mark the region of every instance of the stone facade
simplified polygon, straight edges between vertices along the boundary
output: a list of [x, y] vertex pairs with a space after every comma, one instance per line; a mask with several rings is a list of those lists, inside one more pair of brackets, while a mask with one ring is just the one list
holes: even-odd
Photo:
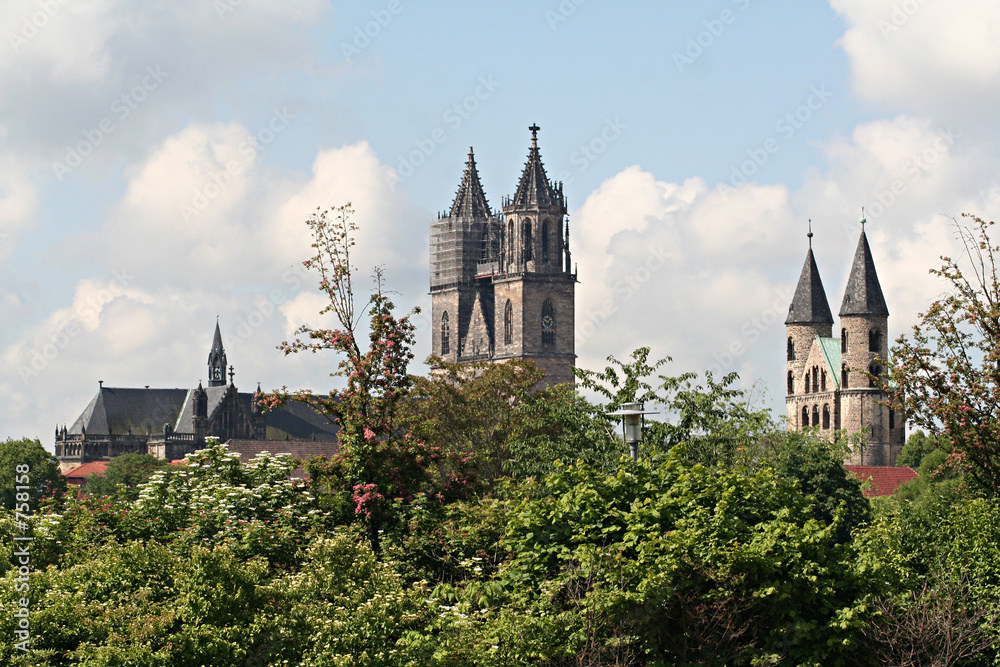
[[561, 184], [551, 183], [546, 176], [537, 146], [537, 126], [531, 126], [532, 136], [528, 159], [514, 196], [505, 198], [500, 213], [492, 214], [481, 185], [471, 148], [463, 177], [450, 211], [431, 223], [432, 352], [450, 362], [500, 361], [517, 358], [532, 360], [546, 372], [545, 383], [573, 382], [572, 366], [575, 360], [574, 318], [576, 274], [571, 269], [565, 201]]
[[860, 442], [844, 462], [857, 465], [892, 466], [905, 441], [905, 425], [901, 416], [885, 405], [886, 395], [876, 388], [866, 373], [878, 375], [885, 371], [876, 363], [875, 358], [888, 359], [888, 313], [878, 280], [866, 235], [862, 230], [840, 312], [841, 324], [838, 337], [833, 337], [833, 320], [812, 252], [810, 231], [810, 248], [786, 321], [786, 404], [789, 430], [816, 429], [821, 436], [833, 440], [839, 431], [850, 437], [861, 434]]

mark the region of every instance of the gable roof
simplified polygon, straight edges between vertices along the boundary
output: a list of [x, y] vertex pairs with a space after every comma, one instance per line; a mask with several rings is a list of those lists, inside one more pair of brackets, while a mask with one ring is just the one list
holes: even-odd
[[804, 265], [791, 302], [785, 324], [802, 324], [833, 323], [833, 318], [814, 256], [810, 245]]
[[189, 390], [185, 389], [142, 389], [101, 387], [93, 399], [68, 430], [69, 434], [81, 434], [85, 428], [87, 434], [141, 434], [162, 432], [164, 423], [175, 425], [183, 407]]
[[919, 477], [918, 473], [910, 467], [894, 466], [868, 466], [844, 465], [845, 469], [856, 476], [863, 482], [871, 480], [871, 486], [863, 491], [864, 497], [873, 497], [891, 495], [904, 483]]
[[864, 230], [862, 230], [850, 272], [849, 278], [839, 316], [888, 316], [889, 312], [880, 286], [870, 248]]
[[94, 461], [77, 466], [63, 473], [67, 480], [67, 483], [80, 485], [84, 483], [88, 477], [94, 474], [103, 475], [109, 465], [109, 461]]

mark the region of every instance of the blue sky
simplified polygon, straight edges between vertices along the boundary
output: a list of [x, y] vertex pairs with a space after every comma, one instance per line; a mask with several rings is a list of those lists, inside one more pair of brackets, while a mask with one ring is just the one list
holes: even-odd
[[[123, 0], [11, 0], [0, 7], [0, 311], [0, 417], [6, 435], [39, 437], [50, 447], [55, 425], [74, 421], [103, 379], [108, 386], [193, 386], [207, 375], [205, 362], [217, 314], [239, 387], [328, 386], [335, 359], [283, 358], [274, 347], [301, 323], [320, 324], [314, 281], [296, 268], [309, 251], [302, 220], [315, 208], [354, 202], [362, 285], [371, 265], [383, 264], [400, 307], [427, 306], [428, 222], [450, 204], [471, 145], [491, 205], [514, 191], [529, 146], [529, 124], [540, 124], [539, 144], [550, 179], [564, 181], [570, 209], [571, 249], [579, 267], [576, 328], [579, 363], [590, 368], [642, 345], [674, 358], [671, 371], [738, 371], [758, 402], [782, 412], [783, 318], [804, 257], [806, 219], [813, 220], [815, 251], [833, 312], [839, 305], [865, 205], [872, 248], [891, 314], [890, 333], [901, 334], [944, 286], [926, 272], [955, 248], [950, 218], [968, 210], [993, 218], [998, 205], [996, 104], [1000, 101], [1000, 6], [986, 0], [830, 0], [826, 3], [767, 3], [751, 0], [680, 3], [574, 1], [486, 3], [330, 2], [319, 0], [228, 0], [130, 3]], [[418, 359], [431, 352], [426, 319], [418, 318]]]

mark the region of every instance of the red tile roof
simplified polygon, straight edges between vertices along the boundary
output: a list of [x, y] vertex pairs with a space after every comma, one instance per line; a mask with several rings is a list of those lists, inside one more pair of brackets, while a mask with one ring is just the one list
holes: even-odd
[[64, 473], [64, 475], [67, 479], [67, 483], [79, 486], [83, 484], [88, 477], [96, 473], [103, 476], [110, 461], [95, 461], [80, 465]]
[[910, 467], [884, 466], [868, 466], [844, 465], [845, 469], [863, 482], [871, 480], [871, 485], [863, 493], [865, 497], [872, 497], [890, 495], [896, 491], [902, 484], [918, 477], [918, 473]]

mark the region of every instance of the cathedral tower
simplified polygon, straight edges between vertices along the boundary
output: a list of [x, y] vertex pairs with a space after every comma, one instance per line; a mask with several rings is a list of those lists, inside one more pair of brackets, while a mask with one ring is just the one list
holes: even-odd
[[568, 240], [569, 231], [562, 186], [548, 181], [539, 153], [537, 137], [539, 126], [530, 126], [532, 137], [528, 157], [514, 196], [504, 199], [500, 214], [491, 213], [480, 183], [471, 147], [461, 185], [448, 215], [441, 215], [431, 226], [431, 282], [433, 333], [433, 353], [451, 361], [502, 360], [516, 358], [531, 359], [546, 372], [547, 383], [573, 382], [572, 368], [575, 358], [574, 323], [574, 297], [576, 276], [572, 271]]
[[226, 369], [227, 363], [226, 354], [223, 345], [219, 325], [217, 321], [212, 345], [208, 359], [209, 380], [208, 387], [226, 386]]

